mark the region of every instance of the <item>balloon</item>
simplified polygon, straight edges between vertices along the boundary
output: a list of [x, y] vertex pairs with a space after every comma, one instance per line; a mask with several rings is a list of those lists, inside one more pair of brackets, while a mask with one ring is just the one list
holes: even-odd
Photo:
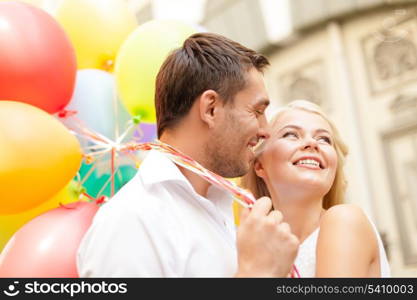
[[54, 113], [64, 108], [71, 98], [75, 81], [76, 63], [74, 50], [68, 38], [57, 22], [47, 13], [40, 9], [24, 3], [14, 2], [0, 2], [0, 99], [19, 101], [34, 105], [50, 113]]
[[134, 133], [134, 137], [140, 142], [150, 142], [154, 141], [157, 137], [157, 129], [155, 124], [144, 123], [140, 123], [139, 125], [140, 131], [138, 130], [137, 129]]
[[91, 224], [93, 218], [99, 207], [96, 203], [79, 201], [49, 211], [39, 216], [32, 220], [17, 231], [7, 244], [0, 256], [0, 277], [78, 277], [76, 266], [76, 253], [82, 238]]
[[240, 225], [240, 221], [241, 207], [239, 203], [235, 201], [232, 204], [233, 213], [234, 217], [235, 226], [239, 226]]
[[[42, 9], [47, 12], [54, 17], [56, 9], [57, 5], [63, 0], [16, 0], [19, 2], [23, 2], [37, 7]], [[0, 2], [9, 1], [14, 1], [12, 0], [0, 0]]]
[[129, 10], [126, 1], [114, 0], [64, 0], [55, 13], [57, 19], [69, 35], [76, 49], [78, 65], [79, 69], [87, 68], [108, 69], [115, 58], [120, 46], [129, 34], [134, 30], [137, 25], [135, 17]]
[[128, 121], [131, 117], [117, 98], [115, 88], [114, 76], [107, 72], [95, 69], [84, 69], [77, 72], [76, 86], [73, 98], [65, 109], [78, 111], [77, 117], [84, 122], [85, 126], [96, 131], [113, 140], [116, 138], [116, 126], [118, 129], [119, 136], [126, 127]]
[[60, 204], [65, 204], [77, 201], [79, 197], [77, 191], [77, 184], [75, 181], [71, 181], [69, 184], [49, 200], [39, 206], [29, 210], [20, 213], [11, 215], [0, 216], [0, 252], [14, 233], [26, 223], [35, 217], [51, 209], [59, 207]]
[[[88, 194], [93, 197], [96, 198], [103, 195], [111, 198], [111, 183], [109, 182], [104, 189], [103, 187], [108, 181], [111, 175], [110, 167], [110, 163], [107, 159], [107, 161], [97, 162], [99, 165], [88, 177], [83, 184], [83, 186]], [[114, 178], [115, 184], [115, 193], [121, 189], [124, 185], [134, 177], [137, 172], [136, 168], [130, 165], [121, 165], [117, 171]], [[86, 176], [88, 172], [93, 166], [83, 163], [80, 169], [79, 173], [81, 177], [81, 180]]]
[[[103, 196], [111, 197], [111, 184], [109, 180], [111, 176], [110, 154], [106, 154], [105, 156], [91, 164], [82, 163], [81, 167], [79, 171], [80, 179], [83, 183], [83, 186], [88, 194], [93, 197]], [[138, 165], [134, 166], [134, 164], [141, 160], [140, 153], [135, 154], [136, 159], [123, 155], [119, 155], [117, 158], [117, 164], [119, 167], [114, 176], [114, 192], [118, 191], [128, 182], [134, 177], [137, 172]], [[137, 130], [134, 131], [132, 139], [136, 142], [149, 142], [155, 140], [156, 136], [156, 124], [140, 123]], [[91, 168], [95, 169], [90, 172]]]
[[157, 74], [162, 64], [168, 55], [170, 51], [181, 46], [181, 45], [186, 38], [196, 31], [193, 27], [177, 21], [157, 20], [153, 20], [138, 27], [127, 39], [123, 44], [116, 59], [115, 72], [117, 88], [122, 101], [131, 115], [140, 115], [143, 122], [155, 123], [156, 121], [154, 102], [155, 86], [155, 82]]
[[[240, 216], [242, 208], [240, 204], [236, 201], [233, 201], [232, 207], [234, 216], [235, 227], [240, 225]], [[241, 177], [237, 177], [233, 178], [227, 179], [233, 182], [236, 185], [241, 187]]]
[[33, 106], [19, 102], [11, 101], [0, 101], [0, 139], [1, 143], [0, 152], [0, 214], [15, 214], [35, 207], [50, 198], [65, 186], [75, 175], [80, 165], [82, 157], [80, 146], [76, 138], [57, 120], [52, 116]]
[[[33, 6], [42, 7], [43, 0], [18, 0], [18, 2], [22, 2], [33, 5]], [[0, 2], [11, 1], [9, 0], [0, 0]]]

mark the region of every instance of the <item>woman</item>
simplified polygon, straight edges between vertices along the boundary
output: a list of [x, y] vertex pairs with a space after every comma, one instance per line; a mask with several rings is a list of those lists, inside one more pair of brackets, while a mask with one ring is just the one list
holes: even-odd
[[290, 103], [276, 114], [270, 123], [271, 137], [259, 145], [255, 152], [256, 157], [251, 170], [242, 180], [243, 186], [251, 190], [257, 198], [264, 196], [271, 197], [274, 208], [283, 214], [284, 221], [289, 224], [293, 233], [297, 236], [301, 243], [295, 265], [301, 277], [389, 277], [389, 267], [382, 243], [374, 225], [359, 207], [351, 204], [342, 204], [346, 185], [343, 170], [344, 159], [347, 154], [347, 148], [340, 138], [337, 129], [315, 104], [307, 101], [298, 100]]

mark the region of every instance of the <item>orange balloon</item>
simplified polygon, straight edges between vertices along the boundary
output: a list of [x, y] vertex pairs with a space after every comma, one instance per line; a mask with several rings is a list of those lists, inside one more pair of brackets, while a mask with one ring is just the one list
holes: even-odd
[[80, 145], [77, 139], [71, 134], [67, 128], [52, 116], [38, 108], [21, 102], [9, 101], [0, 101], [0, 215], [9, 214], [15, 214], [35, 207], [49, 199], [66, 185], [75, 175], [80, 166], [82, 157]]

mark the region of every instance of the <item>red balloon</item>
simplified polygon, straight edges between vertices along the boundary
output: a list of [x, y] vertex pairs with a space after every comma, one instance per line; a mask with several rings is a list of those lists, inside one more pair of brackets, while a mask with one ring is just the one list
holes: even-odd
[[96, 203], [90, 202], [78, 201], [49, 211], [33, 219], [16, 232], [6, 245], [0, 257], [0, 277], [51, 277], [55, 278], [60, 277], [78, 277], [76, 266], [76, 253], [82, 238], [91, 224], [93, 218], [99, 207]]
[[68, 37], [58, 23], [47, 13], [40, 9], [33, 6], [17, 2], [0, 2], [0, 100], [8, 100], [21, 101], [38, 107], [50, 113], [58, 112], [65, 107], [72, 97], [75, 83], [76, 69], [76, 59], [75, 52]]

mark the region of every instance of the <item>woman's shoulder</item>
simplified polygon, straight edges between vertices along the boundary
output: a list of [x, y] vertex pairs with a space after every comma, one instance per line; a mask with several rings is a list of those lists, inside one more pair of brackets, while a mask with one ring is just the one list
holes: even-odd
[[332, 277], [363, 277], [368, 276], [370, 265], [377, 258], [378, 250], [377, 238], [372, 224], [365, 213], [359, 206], [351, 204], [341, 204], [329, 208], [322, 216], [320, 223], [320, 230], [316, 248], [317, 256], [317, 276]]
[[337, 223], [335, 224], [341, 223], [353, 225], [364, 226], [370, 225], [369, 220], [362, 208], [357, 205], [353, 204], [340, 204], [331, 207], [324, 213], [321, 219], [320, 223], [321, 227], [330, 223], [332, 224]]
[[358, 239], [369, 240], [374, 238], [374, 231], [371, 223], [369, 219], [362, 208], [354, 204], [340, 204], [331, 207], [324, 213], [320, 221], [320, 233], [328, 232], [331, 235], [337, 235], [341, 238], [348, 238], [348, 236], [356, 237]]

